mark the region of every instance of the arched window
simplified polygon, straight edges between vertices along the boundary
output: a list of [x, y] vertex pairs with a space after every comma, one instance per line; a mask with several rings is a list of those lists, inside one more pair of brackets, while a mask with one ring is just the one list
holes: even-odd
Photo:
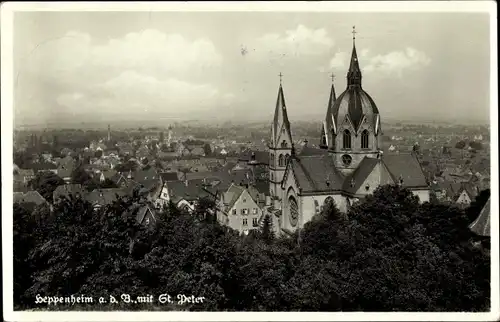
[[292, 196], [290, 196], [288, 202], [289, 200], [290, 214], [290, 224], [294, 227], [297, 225], [298, 221], [298, 215], [299, 217], [298, 209], [298, 205], [296, 199]]
[[361, 148], [364, 149], [368, 149], [369, 147], [369, 133], [366, 129], [362, 131], [361, 138]]
[[287, 147], [287, 143], [284, 139], [281, 144], [282, 149], [283, 148], [286, 148]]
[[278, 162], [278, 164], [281, 168], [284, 164], [284, 158], [282, 154], [280, 154], [279, 157]]
[[351, 136], [350, 131], [346, 129], [343, 134], [343, 149], [351, 149]]
[[316, 200], [314, 200], [315, 214], [319, 214], [320, 213], [320, 209], [319, 202]]
[[284, 166], [287, 166], [290, 156], [291, 155], [287, 154], [285, 156], [285, 162]]
[[270, 160], [271, 164], [275, 161], [274, 158], [274, 153], [271, 153], [270, 156]]
[[322, 135], [322, 145], [325, 146], [326, 146], [327, 142], [326, 140], [326, 136], [324, 135]]
[[270, 175], [271, 181], [274, 181], [274, 176], [272, 172], [271, 173]]

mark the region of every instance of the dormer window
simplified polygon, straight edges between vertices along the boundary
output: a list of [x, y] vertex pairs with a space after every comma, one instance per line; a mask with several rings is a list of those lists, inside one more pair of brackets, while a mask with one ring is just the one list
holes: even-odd
[[368, 191], [369, 191], [370, 187], [368, 183], [365, 187], [365, 190]]

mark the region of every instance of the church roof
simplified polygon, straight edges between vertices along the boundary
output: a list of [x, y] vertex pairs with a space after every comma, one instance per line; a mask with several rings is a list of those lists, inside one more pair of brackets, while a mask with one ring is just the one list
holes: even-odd
[[341, 173], [336, 168], [332, 158], [327, 155], [316, 155], [312, 156], [302, 156], [298, 158], [291, 158], [290, 165], [294, 173], [302, 192], [315, 192], [324, 191], [341, 190], [344, 179]]
[[[375, 116], [379, 114], [378, 109], [373, 99], [363, 90], [361, 85], [362, 75], [359, 65], [355, 44], [353, 42], [353, 47], [349, 69], [347, 76], [347, 88], [338, 98], [331, 109], [332, 116], [334, 117], [334, 122], [343, 122], [347, 115], [354, 127], [357, 132], [364, 117], [368, 117], [369, 123], [375, 125], [377, 121]], [[329, 117], [327, 114], [327, 121]]]
[[490, 236], [490, 222], [491, 212], [490, 203], [490, 199], [488, 199], [488, 200], [483, 208], [480, 213], [478, 217], [469, 227], [471, 231], [478, 235], [483, 236]]
[[424, 173], [418, 160], [414, 154], [398, 154], [396, 155], [384, 155], [382, 159], [393, 179], [395, 183], [399, 182], [400, 177], [403, 181], [402, 186], [408, 188], [427, 187], [427, 181]]
[[382, 161], [380, 159], [365, 157], [360, 163], [353, 173], [345, 179], [343, 186], [343, 190], [349, 193], [355, 194], [359, 189], [366, 179], [372, 172], [376, 165]]
[[328, 151], [324, 149], [314, 148], [306, 145], [301, 148], [298, 154], [300, 156], [306, 156], [323, 155], [327, 155]]
[[273, 143], [276, 147], [279, 144], [276, 141], [280, 136], [282, 129], [285, 129], [286, 133], [289, 137], [290, 142], [292, 142], [291, 134], [291, 130], [290, 123], [288, 118], [286, 105], [282, 86], [280, 83], [276, 105], [273, 124], [272, 127], [272, 135]]

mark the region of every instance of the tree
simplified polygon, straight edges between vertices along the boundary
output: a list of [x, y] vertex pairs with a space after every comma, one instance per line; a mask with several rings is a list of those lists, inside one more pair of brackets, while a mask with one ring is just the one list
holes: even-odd
[[212, 153], [212, 151], [209, 143], [205, 143], [203, 147], [204, 148], [204, 152], [205, 156], [210, 156]]
[[65, 184], [64, 180], [55, 174], [51, 172], [38, 172], [33, 180], [29, 184], [33, 189], [37, 191], [48, 201], [52, 200], [53, 196], [53, 193], [58, 186]]
[[476, 150], [480, 150], [484, 147], [482, 147], [482, 143], [477, 141], [473, 141], [469, 142], [469, 145], [472, 149]]
[[468, 218], [469, 223], [471, 223], [476, 220], [482, 210], [486, 204], [486, 203], [490, 197], [490, 189], [485, 189], [480, 192], [471, 203], [467, 209], [466, 214]]
[[103, 189], [114, 188], [118, 188], [118, 187], [115, 182], [108, 178], [106, 178], [101, 184], [100, 182], [100, 187]]
[[459, 149], [463, 149], [467, 146], [466, 145], [465, 141], [461, 140], [462, 141], [457, 142], [455, 146], [455, 148]]
[[94, 156], [97, 158], [101, 158], [103, 154], [103, 151], [101, 150], [97, 150], [96, 152], [95, 150]]
[[90, 175], [86, 172], [82, 165], [78, 165], [72, 172], [71, 175], [71, 182], [74, 184], [80, 184], [84, 185], [88, 183], [91, 179]]
[[274, 233], [272, 225], [272, 220], [270, 216], [271, 215], [266, 214], [263, 219], [262, 232], [262, 237], [264, 241], [269, 242], [273, 240], [274, 238]]

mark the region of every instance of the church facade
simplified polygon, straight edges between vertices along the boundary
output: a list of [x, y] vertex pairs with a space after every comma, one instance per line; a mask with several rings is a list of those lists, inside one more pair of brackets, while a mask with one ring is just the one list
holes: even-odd
[[322, 124], [319, 148], [303, 147], [300, 151], [296, 150], [292, 136], [291, 125], [288, 118], [284, 92], [280, 83], [271, 132], [271, 138], [269, 146], [269, 189], [274, 209], [280, 209], [275, 220], [279, 225], [279, 232], [292, 232], [301, 227], [319, 213], [326, 203], [333, 201], [341, 211], [346, 212], [353, 203], [370, 194], [380, 185], [389, 184], [398, 184], [411, 190], [422, 202], [429, 201], [430, 191], [420, 164], [416, 156], [411, 154], [383, 155], [381, 148], [381, 119], [379, 111], [373, 99], [362, 87], [362, 75], [357, 55], [354, 41], [347, 79], [347, 87], [341, 95], [337, 97], [332, 83], [325, 119]]

